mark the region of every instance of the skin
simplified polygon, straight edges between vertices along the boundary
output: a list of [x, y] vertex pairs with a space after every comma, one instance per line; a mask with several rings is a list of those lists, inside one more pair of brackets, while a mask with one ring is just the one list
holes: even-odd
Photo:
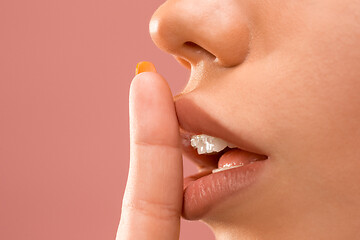
[[[211, 0], [167, 0], [154, 14], [150, 23], [150, 32], [153, 40], [158, 47], [171, 54], [182, 64], [192, 71], [187, 87], [175, 99], [187, 99], [198, 106], [215, 120], [234, 133], [256, 144], [269, 158], [269, 163], [258, 181], [244, 194], [239, 193], [214, 207], [202, 220], [211, 227], [218, 239], [356, 239], [360, 237], [360, 108], [360, 4], [353, 0], [286, 1], [282, 0], [267, 1]], [[136, 235], [135, 220], [127, 225], [120, 223], [118, 239], [129, 239], [130, 235], [140, 237], [135, 239], [178, 239], [178, 223], [172, 215], [168, 220], [156, 221], [145, 221], [147, 236]], [[150, 215], [159, 205], [147, 204], [147, 210], [123, 207], [122, 223], [132, 211], [138, 213], [137, 220]], [[181, 166], [170, 176], [150, 176], [157, 181], [167, 181], [180, 186]], [[168, 121], [163, 124], [174, 124], [157, 114], [160, 110], [158, 105], [153, 105], [147, 121]], [[125, 196], [129, 194], [130, 189], [141, 191], [141, 185], [134, 174], [129, 179]], [[168, 103], [172, 100], [163, 88], [158, 88], [153, 82], [151, 90], [158, 91], [154, 98], [161, 98]], [[141, 78], [156, 80], [164, 84], [164, 80], [155, 73], [143, 74]], [[164, 205], [178, 210], [179, 197], [177, 191], [173, 201]], [[158, 126], [157, 130], [163, 138], [169, 133]], [[162, 224], [163, 238], [156, 238], [160, 227], [155, 224]], [[154, 194], [159, 190], [154, 187], [142, 184]], [[170, 108], [162, 114], [173, 117], [174, 111]], [[138, 101], [145, 105], [149, 99], [139, 97]], [[156, 144], [152, 151], [165, 151], [166, 147], [159, 149]], [[179, 155], [174, 153], [173, 160], [179, 162]], [[124, 198], [124, 202], [137, 201], [133, 198]], [[171, 187], [162, 189], [171, 193]], [[169, 158], [158, 161], [167, 162]], [[135, 92], [142, 90], [133, 88]], [[168, 165], [163, 168], [167, 172]]]

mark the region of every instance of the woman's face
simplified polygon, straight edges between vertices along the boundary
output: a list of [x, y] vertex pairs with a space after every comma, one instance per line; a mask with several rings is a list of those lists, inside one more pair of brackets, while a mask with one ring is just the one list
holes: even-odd
[[196, 106], [224, 128], [255, 146], [262, 153], [269, 157], [267, 165], [261, 176], [251, 188], [213, 206], [201, 219], [212, 227], [219, 240], [238, 236], [261, 239], [344, 239], [354, 239], [354, 234], [360, 227], [360, 37], [360, 5], [358, 1], [342, 0], [297, 1], [293, 0], [257, 0], [253, 1], [227, 0], [168, 0], [155, 13], [150, 23], [151, 36], [158, 47], [174, 55], [178, 61], [191, 70], [191, 76], [183, 92], [176, 97], [176, 101], [184, 100]]

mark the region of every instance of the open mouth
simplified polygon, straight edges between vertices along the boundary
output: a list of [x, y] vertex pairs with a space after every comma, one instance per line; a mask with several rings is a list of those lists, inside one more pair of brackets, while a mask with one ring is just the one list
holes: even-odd
[[222, 120], [217, 120], [209, 111], [202, 107], [200, 107], [192, 100], [187, 97], [179, 97], [175, 100], [176, 111], [179, 123], [183, 154], [195, 163], [199, 171], [198, 173], [184, 178], [183, 195], [183, 211], [182, 216], [186, 219], [190, 220], [201, 219], [214, 207], [233, 196], [246, 195], [250, 186], [256, 187], [255, 182], [262, 179], [265, 173], [270, 169], [268, 164], [269, 160], [268, 154], [259, 154], [263, 151], [253, 139], [249, 136], [247, 131], [239, 132], [242, 129], [228, 128], [221, 124]]
[[207, 175], [245, 166], [249, 164], [252, 164], [257, 161], [263, 161], [269, 158], [265, 155], [249, 152], [241, 149], [232, 143], [229, 143], [222, 139], [204, 134], [199, 135], [190, 133], [180, 128], [180, 131], [182, 140], [183, 152], [189, 159], [195, 163], [198, 169], [198, 173], [194, 175], [187, 177], [184, 182], [184, 187], [185, 189], [190, 182]]

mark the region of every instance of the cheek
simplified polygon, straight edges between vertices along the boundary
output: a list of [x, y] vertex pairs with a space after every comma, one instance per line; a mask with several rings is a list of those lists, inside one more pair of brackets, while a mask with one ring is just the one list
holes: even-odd
[[[354, 167], [360, 168], [360, 161], [353, 159], [354, 154], [360, 154], [360, 93], [360, 76], [353, 75], [354, 71], [346, 71], [341, 64], [336, 64], [329, 65], [329, 61], [320, 61], [326, 56], [319, 54], [310, 60], [306, 54], [302, 55], [294, 49], [294, 53], [277, 51], [265, 58], [248, 64], [241, 69], [234, 70], [232, 76], [214, 88], [220, 89], [219, 95], [226, 99], [225, 112], [229, 117], [229, 126], [238, 126], [239, 132], [254, 141], [279, 160], [283, 161], [284, 166], [293, 167], [294, 171], [307, 168], [309, 172], [323, 171], [326, 167], [324, 163], [328, 166], [335, 166], [339, 163], [351, 158], [350, 164]], [[347, 58], [343, 56], [343, 61]]]
[[[341, 147], [343, 152], [359, 149], [357, 144], [360, 139], [360, 133], [359, 129], [360, 123], [360, 90], [359, 77], [353, 77], [338, 66], [325, 66], [320, 62], [315, 61], [305, 64], [300, 58], [299, 62], [294, 61], [295, 57], [287, 59], [282, 55], [278, 56], [272, 56], [257, 64], [246, 74], [254, 76], [245, 84], [249, 91], [244, 92], [241, 100], [245, 101], [242, 106], [248, 105], [252, 107], [248, 112], [253, 114], [252, 119], [265, 129], [268, 136], [267, 142], [275, 144], [271, 147], [277, 151], [314, 154], [330, 150], [329, 147]], [[262, 67], [261, 73], [257, 73], [256, 69], [260, 69]], [[342, 71], [342, 76], [334, 73]]]

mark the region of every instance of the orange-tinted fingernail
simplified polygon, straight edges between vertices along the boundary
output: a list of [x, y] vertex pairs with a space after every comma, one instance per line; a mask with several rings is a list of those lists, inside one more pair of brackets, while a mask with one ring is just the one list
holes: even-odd
[[135, 75], [139, 74], [143, 72], [156, 72], [155, 66], [150, 62], [144, 61], [137, 63]]

